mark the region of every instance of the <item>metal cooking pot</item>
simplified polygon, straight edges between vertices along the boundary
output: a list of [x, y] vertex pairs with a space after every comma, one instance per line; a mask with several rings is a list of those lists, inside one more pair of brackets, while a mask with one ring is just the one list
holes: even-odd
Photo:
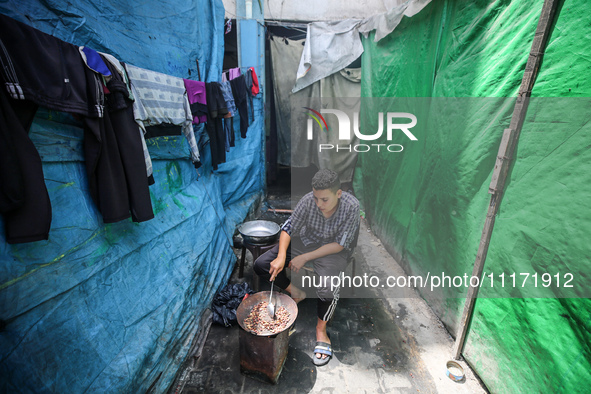
[[[277, 334], [269, 331], [265, 331], [259, 334], [255, 334], [249, 331], [244, 325], [244, 321], [250, 314], [253, 308], [260, 303], [263, 302], [269, 301], [270, 291], [262, 291], [252, 295], [243, 300], [236, 311], [236, 317], [239, 325], [246, 331], [253, 335], [264, 336], [268, 336]], [[296, 302], [289, 296], [285, 294], [277, 292], [274, 292], [273, 297], [276, 308], [284, 306], [290, 315], [290, 317], [284, 330], [287, 330], [295, 321], [298, 314], [298, 308]]]
[[278, 241], [280, 230], [280, 226], [274, 222], [263, 220], [256, 220], [243, 223], [238, 229], [239, 232], [243, 238], [244, 242], [254, 245], [270, 245], [275, 243]]

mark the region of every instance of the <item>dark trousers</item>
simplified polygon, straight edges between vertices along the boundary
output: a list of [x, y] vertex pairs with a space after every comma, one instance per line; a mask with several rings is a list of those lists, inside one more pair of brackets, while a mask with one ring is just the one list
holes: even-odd
[[[333, 288], [329, 278], [338, 276], [345, 270], [347, 263], [348, 252], [344, 250], [339, 253], [325, 256], [317, 259], [313, 261], [314, 269], [314, 273], [320, 278], [316, 282], [316, 293], [318, 298], [317, 305], [317, 315], [321, 320], [328, 321], [332, 316], [336, 307], [339, 297], [339, 287]], [[316, 244], [305, 246], [299, 237], [292, 237], [286, 256], [285, 268], [275, 277], [275, 285], [283, 289], [287, 288], [291, 282], [286, 274], [286, 270], [292, 258], [318, 249], [321, 245]], [[254, 264], [254, 270], [256, 274], [268, 280], [270, 279], [270, 263], [278, 256], [279, 245], [276, 246], [259, 257]]]
[[239, 116], [241, 137], [246, 138], [247, 131], [249, 126], [248, 107], [248, 93], [246, 86], [245, 77], [246, 76], [242, 75], [230, 81], [232, 91]]
[[209, 138], [210, 143], [210, 147], [212, 158], [212, 162], [213, 170], [217, 170], [219, 164], [226, 163], [225, 137], [226, 138], [224, 129], [223, 127], [222, 118], [208, 118], [205, 128]]

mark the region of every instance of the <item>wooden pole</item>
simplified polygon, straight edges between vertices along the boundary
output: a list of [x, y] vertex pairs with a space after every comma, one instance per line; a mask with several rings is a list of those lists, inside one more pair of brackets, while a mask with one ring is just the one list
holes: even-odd
[[292, 214], [293, 212], [293, 210], [289, 209], [278, 209], [271, 208], [267, 209], [267, 212], [280, 213], [287, 213]]
[[[531, 94], [543, 55], [543, 51], [551, 31], [551, 26], [559, 0], [545, 0], [541, 13], [519, 91], [509, 128], [504, 130], [495, 165], [489, 191], [491, 198], [473, 270], [472, 275], [481, 278], [488, 250], [496, 216], [501, 202], [507, 176], [513, 155], [525, 118]], [[467, 294], [464, 308], [452, 354], [453, 359], [460, 359], [479, 289], [479, 286], [470, 286]]]

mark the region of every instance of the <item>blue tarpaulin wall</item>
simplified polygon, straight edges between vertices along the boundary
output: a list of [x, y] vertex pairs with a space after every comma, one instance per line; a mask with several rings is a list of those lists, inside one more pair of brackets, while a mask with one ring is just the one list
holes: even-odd
[[[43, 170], [53, 209], [50, 240], [10, 246], [5, 241], [3, 224], [0, 219], [0, 317], [7, 325], [0, 335], [0, 392], [110, 392], [145, 392], [155, 381], [154, 392], [164, 392], [171, 384], [179, 367], [186, 358], [199, 327], [199, 320], [218, 288], [226, 282], [236, 260], [231, 247], [231, 237], [237, 224], [243, 221], [252, 205], [260, 196], [264, 187], [263, 104], [260, 94], [254, 100], [254, 116], [246, 139], [239, 138], [218, 171], [212, 172], [208, 143], [201, 127], [196, 129], [203, 165], [197, 174], [190, 160], [188, 146], [183, 136], [163, 137], [147, 140], [153, 161], [155, 182], [150, 188], [155, 219], [142, 223], [127, 221], [105, 225], [89, 195], [83, 156], [81, 124], [69, 115], [41, 108], [29, 133], [43, 160]], [[223, 52], [224, 10], [222, 0], [152, 1], [139, 2], [118, 0], [65, 2], [27, 1], [0, 2], [0, 12], [75, 45], [85, 45], [137, 66], [179, 77], [197, 79], [196, 58], [200, 63], [202, 79], [212, 81], [220, 80]]]

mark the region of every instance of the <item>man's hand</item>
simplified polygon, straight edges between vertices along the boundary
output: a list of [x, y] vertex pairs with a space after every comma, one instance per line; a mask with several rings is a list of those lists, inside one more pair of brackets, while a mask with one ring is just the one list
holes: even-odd
[[285, 263], [285, 256], [280, 256], [279, 254], [270, 264], [269, 274], [271, 275], [270, 280], [271, 281], [273, 281], [279, 273], [283, 270]]
[[289, 267], [293, 272], [297, 273], [310, 259], [308, 258], [308, 254], [304, 254], [297, 256], [289, 262]]
[[297, 273], [307, 262], [329, 255], [339, 253], [344, 249], [340, 244], [334, 242], [329, 244], [324, 245], [313, 251], [297, 256], [290, 261], [289, 267], [292, 271]]
[[278, 252], [277, 256], [270, 264], [269, 274], [271, 275], [270, 280], [271, 281], [275, 280], [276, 277], [284, 268], [286, 260], [286, 254], [290, 241], [291, 237], [286, 231], [282, 230], [280, 235], [279, 242]]

